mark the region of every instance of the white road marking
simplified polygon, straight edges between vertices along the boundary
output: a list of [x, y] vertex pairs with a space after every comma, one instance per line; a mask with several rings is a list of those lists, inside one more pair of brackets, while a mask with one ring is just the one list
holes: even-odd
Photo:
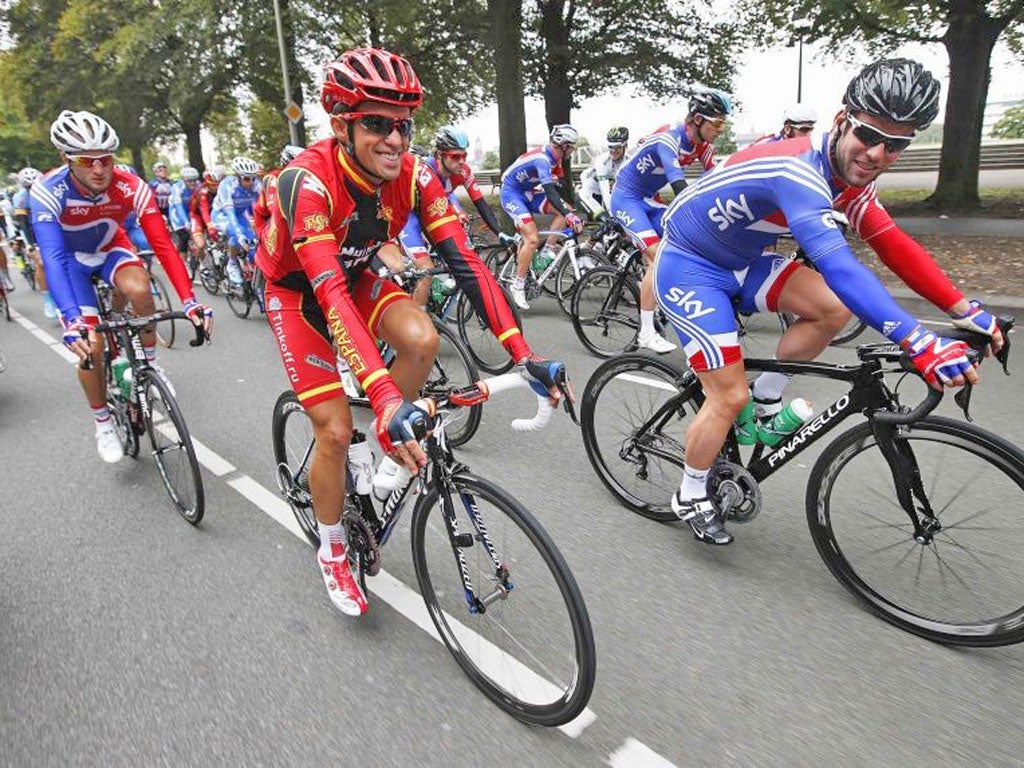
[[676, 392], [679, 390], [676, 387], [664, 381], [634, 374], [623, 373], [618, 375], [614, 378], [624, 380], [672, 392]]
[[620, 748], [610, 755], [609, 764], [613, 768], [677, 768], [674, 764], [635, 739], [628, 738]]

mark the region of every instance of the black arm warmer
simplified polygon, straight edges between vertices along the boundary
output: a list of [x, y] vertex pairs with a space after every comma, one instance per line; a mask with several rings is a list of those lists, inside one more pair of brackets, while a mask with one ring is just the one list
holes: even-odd
[[473, 202], [485, 223], [488, 227], [495, 235], [500, 234], [500, 228], [493, 212], [485, 199], [481, 198], [480, 200]]
[[553, 183], [543, 184], [543, 189], [551, 205], [560, 213], [564, 216], [571, 212], [562, 199], [557, 186]]

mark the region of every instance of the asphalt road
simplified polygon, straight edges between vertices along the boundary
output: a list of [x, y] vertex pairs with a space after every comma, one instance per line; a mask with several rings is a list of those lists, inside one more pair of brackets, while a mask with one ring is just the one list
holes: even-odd
[[[660, 525], [624, 511], [600, 486], [584, 455], [577, 428], [561, 417], [540, 434], [513, 434], [505, 425], [529, 403], [518, 394], [487, 404], [482, 429], [461, 456], [473, 469], [510, 489], [536, 513], [566, 556], [587, 601], [596, 634], [599, 669], [589, 720], [571, 733], [523, 726], [493, 707], [466, 679], [442, 646], [396, 608], [374, 595], [372, 612], [356, 621], [336, 613], [328, 602], [309, 547], [236, 489], [275, 488], [270, 439], [271, 408], [286, 382], [267, 324], [233, 318], [222, 299], [212, 299], [218, 321], [213, 345], [197, 350], [179, 344], [161, 353], [194, 436], [233, 466], [218, 476], [204, 469], [208, 514], [196, 529], [172, 512], [149, 456], [108, 467], [96, 456], [89, 415], [69, 364], [21, 323], [0, 323], [0, 344], [9, 368], [0, 375], [0, 433], [5, 500], [0, 515], [0, 765], [420, 765], [424, 766], [917, 765], [1013, 765], [1023, 752], [1024, 647], [964, 651], [932, 644], [891, 627], [863, 610], [827, 572], [807, 534], [802, 495], [814, 456], [804, 455], [764, 485], [765, 511], [726, 549], [702, 548], [682, 525]], [[528, 313], [525, 332], [539, 353], [565, 358], [580, 391], [598, 361], [586, 355], [550, 298]], [[976, 421], [1021, 444], [1024, 376], [1005, 378], [989, 365], [973, 406]], [[384, 550], [385, 567], [406, 585], [415, 586], [404, 532]], [[15, 310], [53, 336], [38, 299], [22, 285], [12, 298]], [[795, 381], [788, 392], [822, 402], [840, 392]], [[831, 359], [852, 359], [850, 350], [832, 350]]]

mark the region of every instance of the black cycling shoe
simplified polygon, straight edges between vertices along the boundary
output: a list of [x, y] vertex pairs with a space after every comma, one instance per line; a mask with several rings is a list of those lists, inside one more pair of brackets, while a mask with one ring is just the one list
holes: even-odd
[[725, 528], [717, 511], [710, 500], [706, 497], [688, 500], [681, 499], [677, 490], [672, 499], [671, 504], [672, 510], [682, 520], [688, 523], [692, 530], [696, 539], [702, 542], [722, 546], [729, 544], [733, 541], [733, 537]]

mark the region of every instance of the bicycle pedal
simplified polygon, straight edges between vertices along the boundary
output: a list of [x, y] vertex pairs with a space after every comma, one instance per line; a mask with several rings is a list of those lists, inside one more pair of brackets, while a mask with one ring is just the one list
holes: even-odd
[[462, 533], [456, 535], [454, 538], [455, 545], [460, 548], [469, 548], [473, 546], [474, 541], [472, 535], [468, 533]]

